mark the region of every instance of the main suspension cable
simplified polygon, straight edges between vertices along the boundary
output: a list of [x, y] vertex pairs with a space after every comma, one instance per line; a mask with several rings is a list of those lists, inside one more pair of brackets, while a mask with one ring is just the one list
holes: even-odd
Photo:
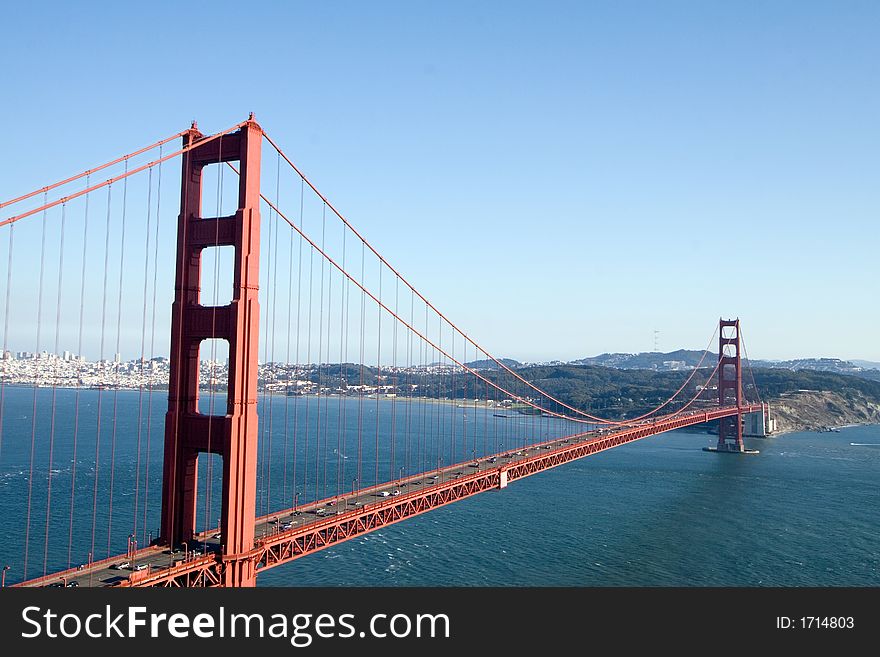
[[186, 134], [189, 131], [183, 131], [113, 160], [89, 169], [65, 179], [51, 184], [18, 197], [5, 202], [0, 202], [0, 209], [31, 198], [42, 193], [44, 194], [54, 189], [91, 175], [109, 167], [124, 161], [128, 161], [132, 158], [144, 153], [155, 149]]
[[[347, 220], [302, 172], [267, 133], [263, 130], [263, 136], [276, 151], [326, 205], [380, 261], [419, 297], [440, 319], [448, 324], [454, 332], [458, 332], [465, 340], [481, 351], [500, 368], [536, 392], [564, 408], [593, 422], [622, 426], [626, 426], [630, 421], [619, 421], [597, 416], [571, 406], [548, 394], [533, 384], [481, 347], [442, 313], [395, 269]], [[670, 400], [648, 414], [652, 414], [664, 406]], [[560, 417], [566, 417], [561, 414], [556, 414]]]

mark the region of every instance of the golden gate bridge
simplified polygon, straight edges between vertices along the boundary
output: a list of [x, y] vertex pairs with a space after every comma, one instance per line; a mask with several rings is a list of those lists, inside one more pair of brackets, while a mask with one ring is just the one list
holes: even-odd
[[[744, 453], [742, 416], [767, 413], [752, 376], [749, 401], [742, 380], [748, 366], [739, 320], [720, 320], [700, 360], [669, 399], [634, 417], [608, 418], [564, 402], [491, 354], [435, 307], [335, 208], [252, 116], [212, 136], [192, 128], [1, 204], [0, 235], [6, 242], [2, 367], [0, 382], [0, 471], [5, 451], [19, 450], [21, 517], [6, 518], [7, 536], [22, 558], [2, 571], [17, 586], [253, 586], [260, 572], [483, 491], [503, 489], [515, 480], [655, 434], [714, 421], [719, 423], [717, 452]], [[12, 377], [10, 345], [34, 344], [27, 382]], [[169, 168], [180, 182], [178, 223], [165, 222]], [[28, 414], [10, 418], [12, 394], [27, 395]], [[123, 381], [122, 349], [138, 352], [128, 378]], [[163, 423], [161, 476], [150, 466]], [[167, 388], [165, 422], [153, 421], [154, 412]], [[167, 352], [167, 382], [152, 375]], [[718, 361], [703, 366], [717, 337]], [[456, 276], [491, 276], [473, 266]], [[81, 355], [90, 347], [100, 358], [91, 365]], [[430, 246], [412, 244], [430, 257]]]

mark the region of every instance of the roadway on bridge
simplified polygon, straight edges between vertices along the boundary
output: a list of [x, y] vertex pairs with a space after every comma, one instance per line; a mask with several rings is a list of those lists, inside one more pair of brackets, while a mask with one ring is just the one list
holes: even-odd
[[[563, 437], [467, 462], [455, 464], [339, 496], [310, 503], [257, 518], [255, 525], [255, 538], [257, 542], [280, 533], [304, 528], [332, 516], [360, 513], [372, 505], [406, 493], [429, 490], [473, 473], [499, 469], [506, 465], [522, 461], [546, 451], [588, 442], [613, 434], [614, 430], [603, 427], [574, 437]], [[122, 555], [66, 572], [25, 583], [25, 586], [87, 586], [103, 587], [115, 585], [127, 579], [134, 569], [148, 570], [153, 574], [184, 562], [188, 563], [221, 550], [221, 537], [216, 528], [202, 534], [188, 543], [177, 546], [173, 553], [167, 546], [151, 546], [138, 550], [130, 557]], [[684, 417], [702, 413], [695, 411], [679, 417]], [[633, 425], [650, 424], [650, 421]]]
[[[257, 519], [255, 526], [255, 539], [259, 540], [284, 531], [305, 527], [328, 517], [356, 511], [361, 512], [370, 505], [407, 492], [428, 490], [471, 473], [497, 469], [503, 465], [520, 461], [543, 451], [566, 445], [589, 441], [609, 431], [601, 429], [590, 432], [578, 439], [560, 438], [521, 449], [517, 449], [469, 462], [455, 464], [390, 482], [345, 494], [341, 496], [301, 505], [295, 509], [287, 509]], [[129, 573], [136, 568], [145, 567], [154, 572], [220, 550], [221, 536], [216, 528], [203, 534], [186, 545], [180, 544], [172, 555], [170, 548], [153, 546], [137, 550], [133, 558], [121, 555], [51, 579], [33, 584], [45, 586], [111, 586], [127, 578]]]

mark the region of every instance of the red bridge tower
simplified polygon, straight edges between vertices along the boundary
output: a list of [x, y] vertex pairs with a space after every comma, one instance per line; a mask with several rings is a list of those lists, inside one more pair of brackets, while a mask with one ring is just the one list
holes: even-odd
[[[735, 406], [741, 409], [743, 405], [740, 330], [740, 320], [721, 320], [719, 330], [719, 348], [718, 393], [719, 406]], [[717, 450], [727, 452], [744, 452], [742, 420], [742, 412], [720, 419]]]
[[[181, 206], [178, 225], [175, 296], [172, 313], [169, 403], [166, 417], [160, 543], [174, 546], [192, 539], [196, 529], [197, 465], [199, 453], [210, 453], [222, 456], [222, 503], [220, 523], [222, 538], [222, 582], [224, 586], [253, 586], [255, 582], [254, 562], [248, 555], [254, 546], [257, 451], [257, 394], [260, 165], [262, 131], [252, 116], [239, 130], [198, 146], [204, 136], [193, 126], [184, 138], [184, 146], [197, 145], [183, 155]], [[200, 343], [213, 338], [226, 339], [229, 347], [229, 373], [226, 415], [202, 415], [198, 408]], [[240, 167], [238, 209], [233, 216], [206, 218], [201, 216], [202, 170], [205, 166], [238, 160]], [[201, 306], [200, 291], [202, 249], [219, 246], [234, 246], [233, 298], [228, 305], [213, 307]]]

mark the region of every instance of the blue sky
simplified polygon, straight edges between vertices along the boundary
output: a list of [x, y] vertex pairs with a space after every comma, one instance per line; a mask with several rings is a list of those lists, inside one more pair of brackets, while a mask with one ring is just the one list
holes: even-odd
[[20, 3], [5, 8], [1, 33], [4, 157], [0, 196], [4, 200], [187, 127], [193, 117], [206, 132], [222, 129], [255, 112], [259, 121], [346, 216], [436, 305], [493, 353], [523, 360], [571, 359], [608, 351], [651, 351], [657, 328], [661, 350], [704, 347], [719, 316], [740, 316], [753, 358], [828, 356], [880, 360], [878, 284], [880, 280], [880, 5], [874, 2], [380, 2]]

